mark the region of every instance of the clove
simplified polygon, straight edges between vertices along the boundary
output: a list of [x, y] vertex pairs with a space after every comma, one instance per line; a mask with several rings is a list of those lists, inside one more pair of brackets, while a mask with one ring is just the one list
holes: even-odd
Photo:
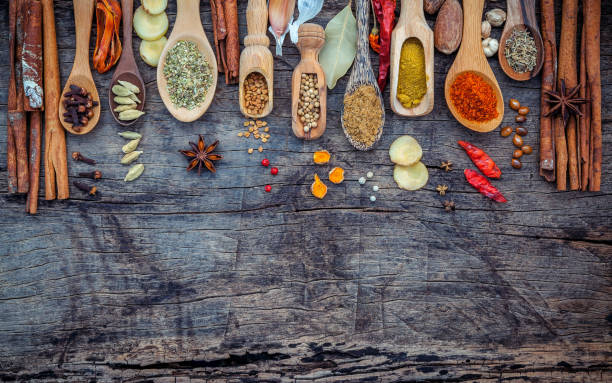
[[85, 89], [75, 85], [70, 85], [70, 90], [63, 94], [65, 98], [63, 102], [66, 111], [63, 115], [65, 122], [72, 124], [73, 129], [80, 132], [80, 127], [86, 126], [88, 124], [89, 120], [93, 118], [93, 113], [92, 108], [98, 106], [98, 102], [93, 101], [91, 94]]
[[84, 162], [91, 165], [95, 165], [96, 163], [96, 161], [92, 159], [88, 158], [84, 156], [79, 152], [73, 152], [72, 155], [73, 160], [78, 161]]
[[94, 170], [96, 171], [88, 172], [83, 172], [79, 173], [79, 176], [93, 179], [101, 179], [102, 177], [102, 172], [98, 170]]
[[76, 187], [80, 190], [87, 193], [92, 196], [95, 196], [97, 191], [97, 190], [96, 186], [91, 186], [91, 187], [83, 183], [76, 181], [74, 181], [73, 184]]

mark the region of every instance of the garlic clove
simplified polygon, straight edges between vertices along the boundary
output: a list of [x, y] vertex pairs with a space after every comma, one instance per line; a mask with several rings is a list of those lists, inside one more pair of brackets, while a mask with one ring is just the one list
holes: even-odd
[[483, 20], [481, 24], [481, 37], [484, 39], [488, 38], [490, 36], [491, 30], [491, 25], [487, 20]]
[[497, 52], [499, 47], [499, 44], [497, 40], [489, 37], [489, 38], [484, 39], [482, 42], [482, 46], [486, 57], [490, 57], [494, 56]]

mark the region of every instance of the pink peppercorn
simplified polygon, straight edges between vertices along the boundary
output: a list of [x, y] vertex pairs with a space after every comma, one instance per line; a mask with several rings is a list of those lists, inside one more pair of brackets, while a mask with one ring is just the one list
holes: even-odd
[[262, 166], [267, 167], [269, 166], [270, 162], [267, 158], [264, 158], [261, 162]]
[[277, 175], [278, 173], [278, 168], [274, 167], [272, 167], [271, 170], [271, 174], [273, 175]]
[[272, 188], [271, 185], [265, 185], [264, 191], [265, 190], [267, 192], [271, 192]]

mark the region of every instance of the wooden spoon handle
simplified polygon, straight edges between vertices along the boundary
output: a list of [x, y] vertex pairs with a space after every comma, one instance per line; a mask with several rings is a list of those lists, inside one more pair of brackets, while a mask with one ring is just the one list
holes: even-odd
[[89, 43], [95, 0], [73, 0], [74, 15], [75, 19], [76, 43], [76, 47], [74, 67], [77, 68], [89, 68]]
[[411, 0], [407, 1], [405, 0], [401, 2], [401, 6], [400, 14], [398, 22], [407, 22], [411, 17], [420, 19], [425, 22], [425, 19], [423, 9], [423, 0]]
[[123, 29], [123, 54], [127, 53], [133, 57], [132, 44], [132, 30], [133, 8], [133, 0], [121, 0], [122, 13]]
[[463, 2], [463, 14], [464, 16], [463, 31], [461, 46], [461, 50], [467, 54], [472, 55], [478, 52], [483, 53], [479, 57], [484, 55], [481, 43], [481, 21], [484, 4], [484, 0], [467, 0]]
[[266, 2], [266, 0], [249, 0], [246, 13], [247, 15], [247, 28], [248, 34], [244, 40], [244, 45], [247, 46], [256, 45], [269, 46], [270, 41], [266, 34], [266, 30], [268, 21], [268, 12]]
[[357, 27], [358, 31], [357, 50], [357, 55], [356, 64], [360, 65], [369, 64], [369, 58], [368, 21], [370, 2], [370, 0], [357, 0], [356, 5]]
[[204, 30], [201, 22], [200, 13], [200, 0], [177, 0], [177, 14], [172, 34], [187, 32], [194, 33], [194, 28], [201, 30], [202, 35], [204, 35]]
[[524, 24], [532, 27], [537, 28], [537, 20], [535, 14], [535, 0], [507, 0], [507, 7], [508, 11], [507, 18], [507, 23], [511, 26], [518, 24]]

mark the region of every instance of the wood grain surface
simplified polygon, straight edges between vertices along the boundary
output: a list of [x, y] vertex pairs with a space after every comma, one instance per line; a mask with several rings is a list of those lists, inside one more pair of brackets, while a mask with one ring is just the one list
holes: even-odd
[[[35, 382], [562, 382], [612, 382], [612, 289], [611, 128], [612, 108], [612, 24], [602, 22], [603, 142], [602, 193], [558, 192], [538, 175], [538, 152], [524, 158], [520, 172], [509, 167], [513, 145], [496, 130], [486, 135], [470, 131], [453, 120], [443, 99], [444, 78], [455, 56], [435, 55], [436, 101], [431, 115], [409, 119], [396, 116], [387, 108], [384, 135], [372, 152], [355, 151], [341, 132], [340, 109], [348, 75], [328, 94], [328, 129], [320, 140], [309, 142], [293, 137], [291, 125], [291, 71], [300, 59], [297, 49], [286, 40], [282, 58], [275, 58], [274, 109], [268, 118], [272, 135], [262, 153], [247, 154], [247, 149], [260, 144], [236, 135], [243, 129], [238, 103], [238, 88], [220, 82], [208, 113], [194, 123], [178, 123], [165, 109], [156, 88], [155, 70], [136, 58], [147, 87], [147, 113], [132, 127], [144, 136], [139, 148], [146, 171], [136, 182], [123, 183], [127, 167], [120, 165], [122, 139], [105, 100], [112, 72], [94, 75], [104, 106], [98, 127], [86, 136], [67, 135], [68, 152], [77, 151], [98, 161], [96, 168], [69, 160], [70, 181], [79, 179], [77, 173], [99, 169], [104, 173], [97, 198], [88, 197], [72, 186], [69, 201], [45, 201], [41, 193], [37, 216], [24, 213], [25, 196], [7, 195], [6, 133], [0, 134], [0, 381]], [[402, 191], [395, 186], [387, 150], [393, 140], [403, 134], [411, 134], [420, 141], [431, 178], [426, 188], [417, 192]], [[495, 182], [510, 202], [499, 205], [481, 196], [463, 180], [462, 169], [474, 167], [456, 140], [465, 139], [488, 151], [503, 170], [502, 179]], [[530, 107], [527, 142], [538, 148], [539, 77], [519, 84], [504, 76], [495, 57], [489, 60], [506, 98], [514, 97]], [[219, 138], [217, 173], [186, 173], [187, 161], [179, 152], [201, 132], [209, 143]], [[71, 0], [55, 0], [62, 82], [68, 77], [74, 55], [74, 25]], [[323, 177], [334, 165], [346, 168], [346, 181], [332, 186], [322, 202], [309, 195], [314, 172]], [[0, 54], [0, 132], [6, 131], [8, 56]], [[345, 5], [346, 1], [328, 0], [314, 22], [324, 25]], [[329, 166], [312, 165], [312, 151], [325, 148], [333, 154]], [[209, 3], [203, 0], [200, 13], [210, 40], [212, 34]], [[246, 31], [246, 1], [239, 1], [241, 40]], [[280, 172], [274, 177], [258, 163], [265, 155]], [[0, 5], [0, 28], [8, 29], [8, 6]], [[458, 210], [448, 214], [442, 207], [443, 200], [454, 200]], [[455, 170], [447, 173], [438, 168], [441, 161], [453, 161]], [[356, 180], [370, 170], [376, 175], [362, 187]], [[437, 184], [449, 184], [449, 193], [443, 197], [434, 192]], [[375, 204], [369, 201], [373, 184], [381, 186]], [[168, 12], [172, 24], [176, 15], [176, 3], [171, 0]], [[0, 51], [7, 51], [7, 33], [1, 33]], [[515, 117], [509, 110], [504, 119], [509, 125]], [[610, 7], [604, 7], [603, 21], [610, 17]], [[272, 184], [272, 193], [264, 193], [264, 184]], [[493, 36], [498, 38], [502, 28], [493, 28]]]

